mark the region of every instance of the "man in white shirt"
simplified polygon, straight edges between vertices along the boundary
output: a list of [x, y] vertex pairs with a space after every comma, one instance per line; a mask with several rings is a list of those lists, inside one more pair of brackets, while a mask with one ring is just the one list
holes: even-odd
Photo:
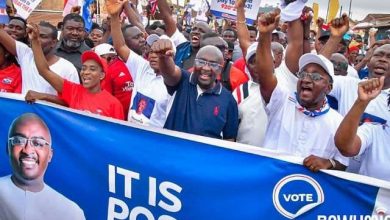
[[[128, 47], [125, 42], [121, 29], [121, 24], [119, 19], [119, 15], [127, 1], [120, 3], [111, 7], [108, 3], [107, 9], [111, 19], [111, 28], [114, 47], [120, 57], [126, 61], [126, 66], [128, 67], [134, 82], [134, 86], [131, 101], [128, 118], [129, 121], [143, 125], [150, 125], [156, 127], [163, 127], [165, 123], [167, 115], [166, 111], [168, 103], [168, 93], [162, 76], [152, 68], [148, 61], [133, 51], [133, 49]], [[145, 106], [145, 108], [140, 115], [136, 112], [140, 105]]]
[[326, 95], [331, 91], [332, 87], [333, 66], [331, 62], [322, 56], [311, 54], [306, 54], [301, 57], [299, 61], [299, 67], [297, 89], [297, 93], [293, 94], [286, 90], [279, 83], [274, 73], [273, 60], [271, 54], [271, 33], [277, 27], [279, 19], [279, 13], [276, 11], [261, 16], [259, 20], [259, 27], [260, 37], [259, 44], [256, 55], [256, 61], [261, 94], [266, 104], [266, 111], [268, 115], [269, 123], [263, 146], [266, 148], [296, 156], [305, 157], [303, 164], [311, 170], [316, 172], [320, 169], [333, 169], [344, 170], [348, 163], [348, 159], [342, 156], [335, 148], [333, 137], [342, 118], [339, 114], [329, 107], [327, 103]]
[[[380, 78], [374, 78], [360, 83], [358, 89], [358, 97], [353, 106], [341, 123], [335, 137], [335, 142], [337, 147], [343, 155], [351, 157], [365, 153], [359, 172], [361, 174], [385, 180], [390, 182], [390, 167], [387, 165], [390, 158], [390, 150], [386, 147], [390, 138], [390, 130], [388, 124], [384, 125], [377, 123], [365, 123], [359, 127], [360, 119], [364, 112], [370, 101], [374, 100], [381, 92], [384, 82], [385, 77], [383, 76]], [[390, 102], [386, 104], [389, 106]]]
[[13, 121], [9, 130], [7, 151], [13, 172], [11, 175], [0, 178], [0, 219], [12, 219], [17, 220], [34, 219], [57, 219], [66, 220], [70, 219], [81, 220], [85, 219], [84, 214], [78, 205], [50, 187], [44, 181], [44, 176], [49, 163], [52, 160], [53, 152], [51, 145], [51, 137], [50, 132], [46, 124], [36, 115], [31, 113], [27, 113], [20, 116]]
[[[49, 101], [59, 104], [64, 104], [62, 100], [58, 99], [56, 90], [45, 80], [39, 74], [34, 61], [33, 53], [30, 47], [23, 43], [15, 40], [3, 30], [0, 30], [0, 41], [7, 50], [12, 54], [17, 57], [22, 73], [22, 94], [27, 94], [30, 90], [34, 91], [29, 96], [31, 101], [38, 99]], [[58, 74], [63, 78], [79, 84], [79, 77], [76, 69], [73, 64], [66, 60], [55, 55], [54, 51], [57, 41], [57, 29], [52, 25], [46, 22], [42, 22], [39, 24], [40, 32], [40, 39], [45, 56], [50, 66], [50, 69]]]

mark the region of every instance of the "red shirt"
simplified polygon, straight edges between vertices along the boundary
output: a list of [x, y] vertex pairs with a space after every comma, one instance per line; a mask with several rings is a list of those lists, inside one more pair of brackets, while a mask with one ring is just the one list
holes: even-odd
[[234, 62], [233, 66], [234, 66], [239, 69], [244, 73], [245, 73], [245, 69], [246, 65], [245, 59], [242, 57], [238, 59]]
[[85, 111], [97, 114], [119, 119], [124, 120], [123, 108], [120, 102], [116, 98], [106, 91], [104, 90], [98, 93], [91, 93], [81, 85], [70, 82], [71, 81], [64, 80], [63, 90], [60, 96], [69, 106], [71, 108]]
[[124, 110], [125, 118], [127, 118], [131, 98], [134, 85], [133, 80], [129, 71], [129, 70], [126, 65], [121, 59], [117, 58], [110, 62], [108, 68], [108, 75], [110, 75], [110, 82], [112, 94], [115, 97], [120, 101], [122, 105]]
[[21, 93], [22, 83], [22, 79], [21, 72], [20, 68], [17, 65], [13, 64], [4, 69], [0, 70], [0, 92], [17, 93]]

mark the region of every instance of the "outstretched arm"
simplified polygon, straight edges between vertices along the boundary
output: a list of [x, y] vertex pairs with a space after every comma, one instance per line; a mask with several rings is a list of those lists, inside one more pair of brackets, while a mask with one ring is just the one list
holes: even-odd
[[246, 0], [237, 0], [235, 6], [237, 10], [237, 21], [236, 19], [237, 34], [239, 41], [240, 47], [243, 53], [243, 57], [245, 57], [246, 56], [248, 47], [251, 45], [250, 36], [250, 34], [246, 24], [245, 11], [244, 7], [245, 7]]
[[333, 53], [337, 52], [338, 45], [342, 39], [343, 35], [349, 30], [349, 19], [347, 15], [343, 14], [341, 18], [336, 18], [331, 21], [330, 30], [330, 34], [331, 34], [329, 39], [322, 49], [321, 48], [320, 54], [329, 59]]
[[124, 12], [126, 15], [130, 23], [139, 28], [142, 32], [146, 33], [145, 29], [143, 25], [142, 21], [140, 21], [138, 12], [134, 5], [131, 3], [129, 2], [124, 4]]
[[63, 100], [58, 97], [58, 96], [50, 94], [42, 93], [30, 90], [29, 90], [26, 95], [25, 98], [26, 102], [29, 103], [33, 103], [38, 100], [41, 100], [53, 103], [64, 106], [68, 107], [67, 103]]
[[286, 49], [286, 53], [285, 62], [290, 72], [294, 73], [298, 72], [299, 69], [298, 62], [303, 53], [303, 39], [304, 35], [303, 30], [303, 25], [300, 18], [297, 19], [288, 23], [288, 45]]
[[12, 55], [17, 56], [16, 45], [16, 41], [9, 35], [8, 34], [4, 29], [0, 28], [0, 43], [4, 46], [6, 50], [12, 54]]
[[162, 19], [164, 22], [166, 29], [166, 35], [170, 37], [176, 32], [176, 23], [172, 16], [171, 10], [166, 0], [158, 0], [158, 7], [160, 11], [160, 15]]
[[303, 15], [304, 19], [302, 20], [303, 28], [303, 54], [309, 53], [311, 52], [310, 43], [310, 27], [312, 22], [313, 16], [313, 12], [312, 8], [308, 7], [305, 7], [303, 11]]
[[277, 10], [271, 13], [261, 15], [258, 21], [258, 27], [260, 35], [259, 42], [256, 53], [256, 67], [258, 71], [258, 82], [259, 80], [261, 94], [267, 104], [269, 102], [273, 91], [277, 84], [277, 80], [274, 74], [274, 68], [273, 59], [271, 53], [271, 37], [272, 31], [277, 27], [280, 18], [279, 11]]
[[359, 83], [358, 90], [358, 98], [341, 123], [336, 133], [335, 138], [335, 143], [341, 154], [348, 157], [355, 156], [359, 153], [361, 146], [361, 139], [357, 135], [357, 131], [359, 124], [360, 119], [370, 101], [377, 97], [380, 93], [384, 83], [384, 75], [380, 78], [375, 78]]
[[172, 42], [168, 39], [161, 39], [159, 40], [153, 44], [151, 50], [159, 55], [159, 67], [165, 83], [168, 86], [176, 86], [179, 82], [181, 78], [181, 72], [180, 68], [175, 65], [173, 58], [174, 55]]
[[127, 1], [123, 0], [107, 0], [106, 3], [106, 8], [111, 18], [111, 32], [113, 41], [113, 45], [115, 49], [118, 54], [122, 59], [122, 60], [127, 61], [131, 51], [126, 45], [125, 42], [121, 29], [121, 25], [120, 18], [119, 16], [123, 9], [124, 4], [127, 4]]
[[38, 37], [39, 37], [39, 30], [37, 25], [35, 24], [30, 24], [28, 25], [27, 26], [27, 30], [28, 36], [31, 42], [31, 46], [34, 56], [34, 60], [38, 71], [41, 76], [58, 92], [62, 92], [64, 81], [64, 79], [55, 73], [50, 70], [48, 63], [46, 59], [42, 50], [41, 44]]

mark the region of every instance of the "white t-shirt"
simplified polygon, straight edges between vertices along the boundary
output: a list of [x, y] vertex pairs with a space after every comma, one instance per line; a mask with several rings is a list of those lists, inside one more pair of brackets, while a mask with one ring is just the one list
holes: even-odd
[[284, 88], [278, 83], [272, 94], [270, 101], [266, 106], [266, 110], [269, 121], [265, 137], [263, 147], [270, 149], [274, 149], [279, 152], [302, 157], [313, 155], [324, 158], [333, 158], [345, 165], [348, 165], [348, 159], [340, 154], [335, 145], [334, 140], [334, 136], [338, 127], [342, 120], [342, 116], [332, 109], [329, 109], [329, 111], [321, 116], [313, 117], [308, 116], [298, 110], [296, 106], [297, 101], [294, 95]]
[[174, 42], [174, 46], [176, 46], [176, 47], [181, 44], [188, 41], [182, 33], [177, 29], [176, 29], [175, 33], [170, 37], [173, 42]]
[[333, 76], [333, 88], [329, 94], [338, 100], [338, 112], [343, 116], [345, 116], [348, 112], [356, 100], [358, 96], [358, 85], [360, 81], [361, 80], [348, 76]]
[[380, 94], [373, 100], [370, 102], [365, 111], [367, 113], [374, 115], [383, 119], [387, 121], [387, 125], [390, 126], [390, 108], [387, 101], [390, 93], [390, 89], [385, 89], [387, 90], [382, 90]]
[[84, 220], [85, 218], [83, 211], [78, 205], [53, 189], [49, 186], [45, 184], [43, 190], [39, 192], [32, 192], [23, 190], [17, 187], [12, 181], [10, 174], [9, 176], [0, 177], [0, 219], [8, 220], [38, 220], [45, 219], [68, 220], [70, 219], [75, 220]]
[[[240, 123], [238, 128], [237, 139], [236, 137], [237, 142], [262, 147], [265, 134], [268, 122], [268, 118], [264, 108], [263, 99], [260, 93], [260, 85], [250, 80], [246, 85], [248, 85], [248, 90], [244, 92], [244, 84], [241, 85], [232, 92], [233, 96], [238, 104], [238, 110]], [[249, 93], [247, 97], [245, 97], [245, 92]]]
[[[134, 82], [134, 86], [129, 110], [128, 120], [143, 125], [150, 125], [163, 128], [167, 117], [167, 107], [169, 95], [165, 86], [163, 76], [155, 74], [154, 70], [150, 67], [149, 62], [131, 50], [126, 65], [130, 71], [130, 72]], [[141, 121], [140, 118], [136, 113], [136, 111], [139, 107], [142, 103], [144, 109], [142, 112], [143, 116]]]
[[352, 77], [358, 79], [360, 79], [357, 71], [353, 66], [349, 65], [348, 64], [347, 75], [347, 76]]
[[[19, 62], [22, 74], [22, 94], [26, 94], [29, 90], [33, 90], [38, 92], [50, 94], [57, 95], [57, 91], [41, 76], [40, 76], [35, 63], [33, 54], [32, 49], [25, 44], [18, 41], [16, 41], [16, 47], [18, 62]], [[57, 74], [63, 78], [69, 81], [79, 84], [79, 76], [77, 70], [72, 63], [60, 57], [57, 62], [50, 66], [50, 70]]]
[[362, 160], [361, 165], [359, 172], [360, 174], [369, 176], [388, 181], [390, 181], [390, 168], [388, 165], [390, 158], [390, 148], [388, 147], [390, 139], [390, 130], [389, 126], [384, 126], [379, 124], [373, 123], [365, 123], [359, 127], [357, 134], [361, 140], [361, 148], [359, 154], [365, 153], [364, 159]]

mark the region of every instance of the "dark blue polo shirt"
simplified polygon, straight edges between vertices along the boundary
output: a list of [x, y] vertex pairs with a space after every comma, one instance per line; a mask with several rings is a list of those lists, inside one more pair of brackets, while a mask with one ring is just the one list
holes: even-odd
[[238, 113], [237, 104], [231, 93], [227, 90], [218, 82], [215, 87], [205, 92], [198, 97], [197, 86], [197, 79], [191, 74], [184, 70], [182, 70], [182, 76], [180, 81], [177, 86], [173, 87], [167, 86], [168, 92], [171, 96], [176, 92], [172, 106], [167, 118], [164, 128], [193, 134], [222, 139], [235, 139], [237, 135], [238, 125]]

